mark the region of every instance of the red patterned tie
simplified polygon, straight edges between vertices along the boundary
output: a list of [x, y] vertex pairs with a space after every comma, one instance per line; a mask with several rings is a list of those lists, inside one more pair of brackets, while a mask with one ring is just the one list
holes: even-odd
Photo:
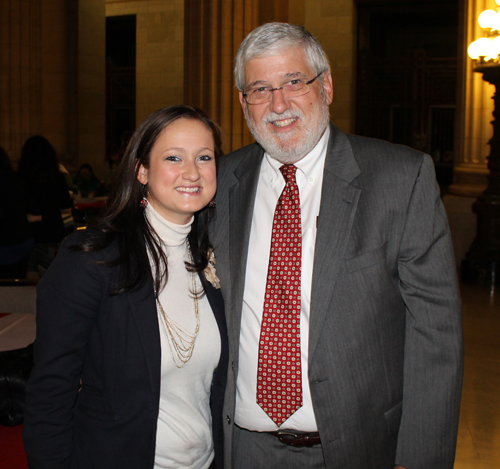
[[299, 192], [295, 177], [296, 167], [292, 165], [283, 165], [280, 169], [286, 184], [276, 206], [273, 223], [270, 259], [269, 263], [259, 347], [259, 358], [257, 380], [257, 403], [279, 427], [296, 411], [302, 406], [301, 353], [300, 343], [301, 271], [301, 218]]

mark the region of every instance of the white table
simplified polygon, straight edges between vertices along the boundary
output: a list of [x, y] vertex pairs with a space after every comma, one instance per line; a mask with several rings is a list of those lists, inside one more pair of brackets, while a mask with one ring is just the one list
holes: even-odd
[[0, 286], [0, 312], [2, 315], [0, 318], [0, 351], [5, 351], [17, 349], [25, 347], [34, 341], [36, 332], [35, 323], [36, 301], [36, 286], [29, 285], [27, 286]]
[[13, 313], [0, 317], [0, 352], [24, 348], [34, 341], [36, 333], [35, 315], [31, 314]]

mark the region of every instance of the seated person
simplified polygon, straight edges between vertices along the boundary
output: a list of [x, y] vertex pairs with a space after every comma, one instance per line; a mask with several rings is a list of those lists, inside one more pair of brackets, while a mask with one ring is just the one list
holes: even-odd
[[85, 163], [81, 165], [76, 177], [72, 180], [77, 189], [80, 193], [82, 197], [88, 197], [92, 198], [99, 193], [101, 188], [101, 184], [98, 178], [94, 174], [92, 168], [89, 164]]

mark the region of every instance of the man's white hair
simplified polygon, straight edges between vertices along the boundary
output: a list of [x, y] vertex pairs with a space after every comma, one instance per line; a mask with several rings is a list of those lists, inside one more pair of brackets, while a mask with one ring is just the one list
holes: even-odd
[[[278, 55], [279, 53], [292, 48], [304, 48], [306, 59], [311, 67], [317, 75], [326, 71], [330, 72], [330, 67], [328, 58], [322, 47], [316, 38], [308, 31], [304, 27], [285, 23], [274, 22], [265, 24], [257, 28], [246, 37], [241, 44], [236, 55], [234, 71], [236, 87], [241, 91], [245, 92], [245, 69], [249, 61], [256, 58]], [[318, 79], [322, 82], [325, 75], [321, 75]]]

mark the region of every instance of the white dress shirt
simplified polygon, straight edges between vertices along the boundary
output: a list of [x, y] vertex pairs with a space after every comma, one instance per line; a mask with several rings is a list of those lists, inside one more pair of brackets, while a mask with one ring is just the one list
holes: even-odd
[[[261, 324], [271, 243], [272, 223], [277, 202], [285, 185], [285, 181], [279, 169], [282, 164], [265, 154], [261, 166], [251, 226], [242, 313], [239, 354], [239, 369], [237, 385], [235, 423], [239, 426], [254, 431], [275, 431], [278, 427], [256, 402], [257, 370]], [[330, 130], [328, 126], [322, 137], [312, 151], [296, 164], [296, 176], [301, 206], [302, 242], [301, 287], [301, 314], [300, 324], [303, 406], [292, 415], [280, 428], [304, 431], [317, 431], [316, 421], [312, 405], [308, 376], [308, 359], [309, 323], [312, 279], [317, 223], [320, 208], [323, 173]]]

